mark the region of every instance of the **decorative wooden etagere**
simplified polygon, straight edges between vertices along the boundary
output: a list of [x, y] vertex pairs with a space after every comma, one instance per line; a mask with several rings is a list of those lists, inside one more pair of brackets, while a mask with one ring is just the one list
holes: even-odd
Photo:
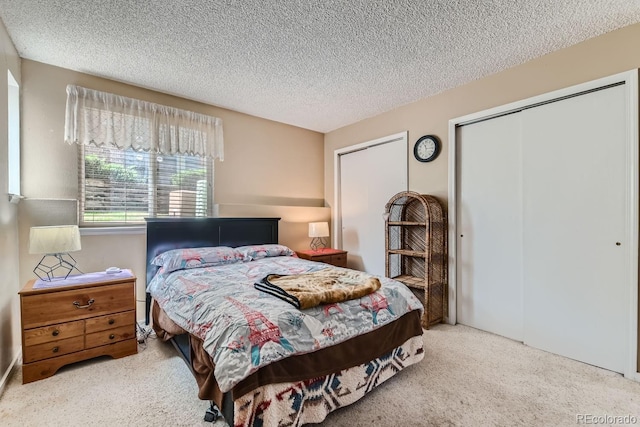
[[424, 290], [424, 314], [422, 320], [423, 327], [427, 329], [432, 325], [441, 322], [447, 314], [447, 225], [442, 206], [435, 197], [408, 191], [399, 193], [392, 197], [385, 206], [386, 242], [386, 276], [399, 281], [410, 287]]

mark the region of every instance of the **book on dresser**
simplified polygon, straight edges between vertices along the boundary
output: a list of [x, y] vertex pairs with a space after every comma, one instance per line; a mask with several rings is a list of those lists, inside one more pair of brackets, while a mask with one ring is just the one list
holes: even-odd
[[118, 358], [137, 353], [136, 324], [135, 276], [128, 270], [122, 270], [114, 274], [109, 274], [105, 272], [84, 274], [50, 281], [30, 280], [19, 293], [22, 325], [23, 383], [27, 383], [52, 376], [62, 367], [68, 364], [105, 355]]

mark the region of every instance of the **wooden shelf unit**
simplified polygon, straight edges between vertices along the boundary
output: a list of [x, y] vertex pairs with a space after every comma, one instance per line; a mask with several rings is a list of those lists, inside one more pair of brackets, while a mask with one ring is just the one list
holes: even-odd
[[386, 276], [399, 281], [412, 288], [424, 290], [424, 305], [425, 309], [422, 321], [423, 327], [427, 329], [432, 325], [441, 322], [447, 314], [447, 228], [446, 217], [442, 207], [435, 197], [414, 192], [401, 192], [392, 197], [385, 207], [386, 227], [385, 243], [386, 249]]
[[389, 249], [388, 252], [390, 254], [396, 254], [408, 256], [424, 258], [427, 256], [426, 252], [421, 251], [417, 251], [406, 249]]

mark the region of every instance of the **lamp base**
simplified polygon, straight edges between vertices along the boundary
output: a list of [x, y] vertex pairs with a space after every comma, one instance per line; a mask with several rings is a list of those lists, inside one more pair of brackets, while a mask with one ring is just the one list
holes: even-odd
[[325, 239], [321, 237], [313, 237], [310, 244], [311, 249], [315, 251], [319, 249], [325, 249], [327, 246]]
[[[54, 279], [66, 279], [74, 269], [83, 274], [76, 266], [76, 261], [69, 253], [57, 253], [55, 254], [45, 254], [36, 266], [33, 271], [42, 281], [51, 281]], [[67, 273], [56, 277], [54, 271], [60, 271], [60, 270]]]

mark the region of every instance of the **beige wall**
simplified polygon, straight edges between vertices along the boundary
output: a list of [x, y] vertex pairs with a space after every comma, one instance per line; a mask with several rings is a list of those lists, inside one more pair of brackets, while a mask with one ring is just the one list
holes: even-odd
[[[28, 235], [30, 226], [76, 223], [77, 171], [77, 148], [63, 142], [64, 121], [67, 84], [74, 84], [223, 118], [225, 141], [225, 158], [223, 162], [215, 161], [214, 198], [224, 216], [237, 216], [257, 215], [282, 217], [280, 240], [295, 249], [303, 248], [309, 243], [306, 234], [306, 222], [329, 218], [328, 210], [323, 207], [323, 134], [160, 93], [98, 77], [27, 60], [22, 60], [23, 101], [23, 124], [22, 150], [23, 166], [23, 193], [28, 198], [20, 203], [20, 283], [35, 277], [32, 270], [40, 257], [28, 254]], [[144, 300], [145, 254], [145, 234], [121, 235], [82, 235], [82, 251], [73, 254], [81, 270], [88, 272], [103, 270], [108, 266], [130, 267], [138, 278], [138, 300]]]
[[[448, 187], [448, 120], [505, 104], [633, 69], [640, 68], [640, 24], [635, 24], [544, 56], [521, 65], [476, 81], [326, 134], [325, 139], [325, 200], [333, 206], [334, 188], [333, 154], [336, 149], [406, 130], [409, 132], [409, 189], [424, 194], [433, 194], [447, 205]], [[442, 140], [443, 146], [442, 154], [432, 163], [420, 163], [413, 158], [412, 152], [415, 141], [424, 134], [435, 134]], [[637, 343], [640, 354], [640, 336]], [[640, 371], [640, 358], [637, 363]]]
[[[325, 200], [333, 206], [334, 188], [333, 154], [336, 149], [407, 130], [409, 134], [409, 189], [426, 194], [431, 194], [446, 202], [448, 190], [448, 123], [450, 119], [610, 75], [640, 67], [640, 23], [604, 35], [542, 57], [505, 71], [402, 107], [325, 134]], [[416, 140], [424, 134], [436, 134], [443, 142], [443, 151], [437, 159], [430, 163], [420, 163], [414, 159], [412, 150]]]
[[0, 57], [0, 180], [0, 394], [4, 387], [4, 380], [9, 368], [19, 351], [21, 342], [20, 333], [19, 301], [17, 292], [21, 289], [18, 274], [19, 259], [18, 238], [18, 205], [9, 203], [7, 195], [8, 185], [8, 111], [7, 70], [9, 70], [20, 85], [20, 60], [2, 22], [0, 20], [0, 47], [3, 53]]

